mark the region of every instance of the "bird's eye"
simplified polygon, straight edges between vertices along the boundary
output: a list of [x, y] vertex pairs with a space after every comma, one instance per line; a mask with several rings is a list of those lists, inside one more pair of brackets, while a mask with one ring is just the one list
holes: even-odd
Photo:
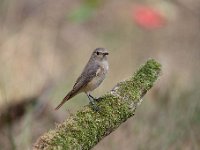
[[95, 53], [98, 55], [101, 53], [97, 52]]

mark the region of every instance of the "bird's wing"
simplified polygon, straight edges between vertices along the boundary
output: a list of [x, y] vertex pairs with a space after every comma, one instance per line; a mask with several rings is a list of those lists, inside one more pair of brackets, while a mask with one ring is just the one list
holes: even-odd
[[89, 83], [97, 74], [99, 67], [99, 66], [100, 65], [96, 64], [89, 65], [91, 64], [87, 65], [84, 69], [84, 70], [77, 80], [76, 81], [75, 85], [73, 87], [72, 91], [77, 92]]
[[98, 64], [94, 63], [93, 64], [89, 63], [88, 63], [84, 69], [82, 73], [76, 81], [74, 86], [73, 87], [73, 88], [65, 97], [59, 105], [55, 108], [56, 110], [60, 108], [65, 102], [77, 94], [78, 94], [81, 89], [85, 86], [96, 76], [97, 76], [98, 72], [100, 66]]

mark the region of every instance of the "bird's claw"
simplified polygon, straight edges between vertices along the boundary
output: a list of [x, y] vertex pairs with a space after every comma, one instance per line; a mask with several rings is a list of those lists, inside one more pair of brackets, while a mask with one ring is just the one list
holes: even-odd
[[98, 102], [102, 100], [102, 98], [98, 97], [100, 98], [96, 98], [89, 94], [89, 98], [92, 98], [92, 100]]
[[99, 102], [103, 99], [100, 97], [98, 98], [94, 98], [94, 101]]
[[101, 109], [95, 104], [97, 103], [91, 102], [90, 101], [90, 105], [93, 110], [97, 112]]

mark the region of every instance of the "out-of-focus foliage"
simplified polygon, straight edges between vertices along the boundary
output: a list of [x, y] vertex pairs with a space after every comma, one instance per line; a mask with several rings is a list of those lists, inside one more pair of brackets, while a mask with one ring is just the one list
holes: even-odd
[[98, 8], [103, 2], [104, 1], [96, 0], [86, 0], [82, 3], [83, 4], [78, 7], [80, 8], [77, 8], [70, 13], [69, 15], [69, 19], [73, 21], [80, 22], [88, 21], [89, 18], [90, 20], [90, 18], [95, 12]]

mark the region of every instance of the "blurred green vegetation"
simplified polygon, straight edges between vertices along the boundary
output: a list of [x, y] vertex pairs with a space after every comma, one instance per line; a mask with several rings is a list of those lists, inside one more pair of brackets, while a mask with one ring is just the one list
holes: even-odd
[[82, 22], [88, 21], [90, 18], [95, 12], [102, 3], [104, 1], [96, 0], [86, 0], [83, 2], [82, 3], [79, 8], [77, 8], [71, 12], [70, 11], [69, 18], [70, 20], [81, 23]]

